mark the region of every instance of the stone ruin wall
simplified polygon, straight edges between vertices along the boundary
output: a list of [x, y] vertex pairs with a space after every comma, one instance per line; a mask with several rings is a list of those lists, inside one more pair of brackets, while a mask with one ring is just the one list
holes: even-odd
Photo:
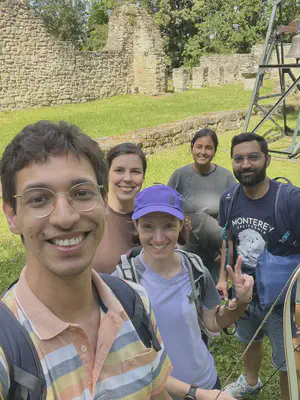
[[200, 67], [196, 67], [192, 69], [193, 83], [193, 88], [199, 88], [207, 86], [217, 86], [232, 83], [243, 80], [242, 73], [254, 70], [253, 69], [254, 62], [252, 54], [234, 54], [232, 55], [222, 55], [204, 56], [200, 57]]
[[163, 149], [175, 147], [185, 143], [189, 143], [196, 132], [202, 128], [208, 127], [214, 130], [219, 134], [237, 129], [241, 129], [244, 124], [245, 116], [245, 111], [241, 110], [233, 111], [222, 111], [186, 118], [182, 120], [170, 123], [161, 124], [154, 127], [140, 128], [122, 135], [103, 137], [97, 140], [102, 150], [107, 151], [118, 144], [125, 142], [132, 142], [140, 146], [146, 155], [151, 154]]
[[[207, 86], [218, 86], [226, 84], [235, 83], [244, 81], [243, 73], [250, 72], [257, 72], [263, 50], [263, 45], [256, 45], [252, 47], [251, 53], [247, 54], [216, 55], [210, 56], [204, 56], [200, 57], [200, 66], [192, 68], [192, 84], [193, 88], [201, 88]], [[278, 77], [278, 70], [268, 70], [265, 75], [265, 79], [271, 78], [276, 80]], [[276, 55], [273, 53], [270, 63], [277, 64]], [[284, 50], [285, 54], [289, 51], [290, 45], [285, 45]]]
[[121, 7], [112, 14], [110, 20], [108, 41], [103, 51], [98, 52], [84, 51], [79, 51], [69, 42], [63, 42], [51, 36], [46, 30], [41, 20], [33, 15], [32, 11], [19, 0], [0, 0], [0, 111], [31, 107], [49, 106], [57, 104], [70, 103], [76, 103], [128, 93], [137, 93], [157, 95], [166, 92], [166, 72], [162, 39], [150, 16], [144, 10], [131, 6]]

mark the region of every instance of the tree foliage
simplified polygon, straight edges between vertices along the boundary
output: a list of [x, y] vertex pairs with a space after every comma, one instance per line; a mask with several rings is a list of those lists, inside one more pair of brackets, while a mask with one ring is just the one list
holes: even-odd
[[143, 0], [143, 5], [152, 13], [162, 33], [165, 43], [166, 52], [167, 52], [170, 66], [177, 67], [184, 63], [194, 65], [199, 62], [199, 56], [203, 54], [239, 52], [248, 52], [253, 44], [262, 39], [264, 33], [266, 28], [266, 6], [265, 1], [261, 0], [216, 0], [212, 1], [198, 0]]
[[[99, 50], [103, 48], [107, 40], [109, 15], [116, 6], [126, 3], [133, 3], [148, 10], [153, 16], [162, 34], [164, 40], [167, 57], [167, 63], [171, 68], [178, 67], [184, 64], [193, 66], [199, 64], [199, 56], [207, 54], [247, 53], [255, 43], [263, 43], [269, 22], [270, 15], [274, 0], [216, 0], [212, 1], [202, 0], [49, 0], [29, 0], [31, 7], [42, 17], [50, 32], [63, 40], [68, 40], [81, 45], [83, 49], [92, 50]], [[300, 13], [300, 0], [285, 0], [283, 10], [283, 24], [287, 24], [292, 21], [294, 17]]]
[[114, 5], [112, 1], [99, 1], [93, 0], [91, 4], [88, 21], [88, 26], [90, 30], [94, 29], [97, 25], [101, 25], [108, 24], [109, 19], [109, 15], [110, 9], [111, 11], [114, 6]]
[[218, 1], [201, 3], [201, 7], [199, 7], [199, 21], [196, 25], [197, 29], [197, 34], [189, 38], [184, 49], [183, 56], [186, 63], [195, 64], [201, 55], [205, 54], [222, 53], [220, 54], [233, 53], [248, 53], [253, 45], [263, 40], [264, 35], [266, 31], [268, 21], [266, 5], [260, 0], [228, 0]]
[[41, 17], [50, 33], [62, 40], [71, 40], [76, 46], [82, 43], [86, 40], [88, 33], [86, 21], [87, 21], [87, 0], [30, 0], [29, 5], [39, 17]]
[[[153, 14], [163, 36], [170, 66], [177, 67], [183, 64], [192, 65], [199, 65], [199, 56], [206, 54], [248, 53], [252, 46], [257, 43], [263, 43], [269, 22], [270, 16], [274, 1], [270, 0], [216, 0], [212, 1], [198, 0], [143, 0], [142, 4]], [[288, 24], [300, 11], [300, 0], [285, 0], [283, 4], [283, 24]]]
[[83, 47], [84, 50], [90, 50], [94, 51], [101, 50], [105, 45], [107, 40], [108, 34], [108, 27], [109, 15], [112, 9], [115, 5], [115, 0], [101, 0], [103, 1], [92, 0], [87, 23], [89, 31], [89, 36], [87, 41]]
[[107, 40], [108, 34], [108, 25], [109, 17], [113, 10], [113, 9], [122, 4], [129, 3], [135, 3], [134, 0], [91, 0], [88, 21], [89, 37], [86, 43], [83, 48], [87, 50], [101, 50], [105, 45]]
[[194, 0], [144, 0], [142, 4], [144, 5], [149, 12], [153, 13], [155, 20], [159, 27], [165, 42], [165, 47], [168, 59], [168, 64], [173, 67], [179, 67], [182, 63], [182, 55], [187, 41], [197, 33], [196, 23], [198, 16], [194, 9]]
[[104, 47], [107, 41], [108, 35], [108, 23], [102, 23], [104, 24], [99, 24], [95, 25], [91, 31], [90, 30], [89, 36], [86, 42], [82, 47], [83, 50], [98, 51], [102, 50]]

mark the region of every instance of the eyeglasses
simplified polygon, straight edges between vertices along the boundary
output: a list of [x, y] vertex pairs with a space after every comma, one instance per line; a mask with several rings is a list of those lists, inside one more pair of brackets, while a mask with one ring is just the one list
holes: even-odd
[[251, 164], [258, 162], [261, 158], [265, 156], [265, 154], [255, 153], [250, 153], [250, 154], [246, 156], [240, 155], [236, 155], [232, 157], [232, 160], [234, 164], [239, 165], [243, 163], [244, 159], [248, 160]]
[[59, 192], [55, 193], [49, 189], [40, 187], [27, 189], [21, 194], [17, 194], [12, 197], [17, 198], [21, 198], [22, 205], [26, 211], [36, 218], [43, 218], [49, 216], [54, 211], [56, 204], [56, 196], [62, 194], [67, 194], [68, 201], [72, 208], [80, 212], [88, 212], [94, 209], [101, 199], [101, 189], [103, 189], [103, 185], [98, 185], [91, 182], [84, 182], [73, 186], [68, 192]]

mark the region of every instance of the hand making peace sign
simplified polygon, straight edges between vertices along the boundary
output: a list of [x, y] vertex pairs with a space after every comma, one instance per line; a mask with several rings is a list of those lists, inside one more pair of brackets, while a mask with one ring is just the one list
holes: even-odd
[[228, 272], [230, 278], [235, 289], [236, 297], [243, 302], [248, 303], [251, 299], [253, 290], [254, 280], [252, 276], [242, 273], [241, 269], [242, 265], [242, 258], [243, 257], [239, 256], [235, 265], [234, 270], [231, 266], [227, 265], [226, 268]]

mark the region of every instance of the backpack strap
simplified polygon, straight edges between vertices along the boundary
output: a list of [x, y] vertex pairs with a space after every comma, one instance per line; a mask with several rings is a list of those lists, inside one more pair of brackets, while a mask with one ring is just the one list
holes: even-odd
[[210, 331], [206, 327], [203, 321], [202, 316], [202, 311], [201, 307], [202, 297], [206, 290], [203, 270], [205, 268], [201, 258], [195, 254], [183, 251], [178, 249], [177, 251], [183, 256], [186, 262], [188, 269], [192, 290], [191, 296], [188, 296], [190, 302], [194, 302], [196, 307], [198, 319], [198, 323], [201, 330], [210, 340], [214, 339]]
[[142, 249], [142, 246], [141, 245], [137, 245], [133, 247], [126, 253], [128, 257], [129, 258], [134, 258], [141, 253]]
[[116, 269], [119, 278], [131, 281], [136, 283], [140, 283], [140, 280], [138, 275], [136, 266], [134, 260], [134, 258], [127, 255], [128, 254], [122, 254], [121, 257], [120, 264], [117, 265]]
[[46, 383], [40, 360], [35, 347], [27, 331], [20, 323], [5, 304], [0, 299], [0, 318], [1, 322], [0, 337], [0, 344], [4, 351], [9, 367], [9, 373], [11, 382], [7, 400], [21, 399], [32, 400], [37, 400], [46, 399]]
[[183, 250], [179, 249], [177, 249], [178, 253], [182, 255], [187, 262], [187, 265], [192, 275], [193, 281], [195, 285], [195, 291], [188, 297], [193, 301], [197, 300], [198, 298], [201, 302], [202, 301], [203, 293], [205, 293], [206, 289], [206, 287], [204, 279], [203, 271], [205, 267], [201, 258], [201, 257], [193, 253], [187, 252]]
[[281, 176], [279, 176], [272, 179], [276, 181], [283, 180], [288, 184], [292, 184], [292, 183], [288, 178]]
[[[143, 301], [137, 292], [130, 285], [120, 278], [106, 274], [100, 274], [101, 277], [110, 288], [120, 302], [133, 324], [141, 340], [147, 348], [153, 347], [156, 352], [161, 350], [160, 344], [153, 327], [150, 316], [146, 312]], [[106, 305], [102, 304], [104, 311], [107, 311]]]
[[277, 233], [281, 237], [279, 241], [284, 244], [285, 243], [292, 247], [296, 247], [300, 246], [300, 242], [294, 239], [292, 232], [292, 223], [291, 218], [289, 212], [289, 201], [291, 194], [294, 190], [300, 190], [289, 182], [286, 184], [281, 182], [279, 185], [276, 193], [274, 206], [273, 221], [274, 227]]
[[[279, 202], [281, 198], [280, 194], [283, 188], [283, 184], [281, 183], [280, 183], [276, 192], [274, 210], [274, 215], [273, 219], [274, 221], [274, 226], [280, 236], [282, 235], [282, 232], [278, 226], [278, 219], [277, 215], [278, 211], [278, 206], [279, 208], [278, 202]], [[285, 231], [279, 242], [284, 243], [287, 241], [290, 236], [291, 233], [289, 229], [288, 231]], [[287, 203], [288, 199], [285, 199], [286, 205], [285, 203], [286, 208], [288, 207]], [[276, 181], [278, 179], [277, 177]]]
[[225, 197], [225, 201], [227, 206], [225, 208], [225, 217], [226, 221], [225, 225], [222, 229], [222, 237], [225, 241], [226, 245], [226, 252], [225, 257], [224, 270], [226, 270], [226, 265], [228, 264], [229, 254], [229, 243], [228, 234], [230, 226], [230, 222], [231, 214], [233, 207], [234, 201], [236, 197], [241, 185], [237, 183], [233, 188], [233, 192], [228, 192], [227, 196]]

